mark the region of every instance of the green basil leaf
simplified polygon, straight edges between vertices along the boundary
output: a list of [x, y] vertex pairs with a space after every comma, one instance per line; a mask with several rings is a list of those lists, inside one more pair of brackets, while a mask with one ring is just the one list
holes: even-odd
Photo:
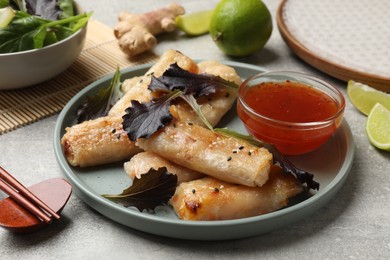
[[10, 24], [4, 28], [0, 29], [0, 39], [2, 39], [0, 43], [0, 53], [6, 53], [23, 51], [42, 47], [41, 42], [42, 38], [44, 34], [42, 26], [45, 22], [45, 20], [24, 13], [18, 11], [13, 19]]
[[11, 0], [10, 4], [13, 6], [17, 5], [16, 6], [15, 10], [21, 10], [19, 11], [26, 12], [27, 14], [28, 10], [26, 4], [27, 3], [23, 0]]
[[73, 0], [59, 0], [58, 3], [58, 5], [61, 11], [62, 11], [60, 14], [60, 19], [64, 19], [72, 16], [75, 15], [74, 11], [74, 7]]
[[117, 101], [121, 97], [120, 87], [121, 83], [120, 78], [120, 71], [118, 67], [111, 81], [109, 86], [101, 88], [96, 95], [92, 96], [88, 96], [85, 102], [78, 107], [77, 112], [77, 120], [79, 124], [84, 121], [93, 119], [107, 115], [110, 109]]
[[0, 8], [4, 8], [10, 5], [10, 4], [9, 0], [0, 0]]

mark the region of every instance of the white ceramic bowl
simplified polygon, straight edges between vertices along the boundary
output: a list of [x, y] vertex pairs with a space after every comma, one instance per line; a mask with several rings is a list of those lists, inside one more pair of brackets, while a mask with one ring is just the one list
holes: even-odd
[[[57, 43], [38, 49], [12, 53], [0, 54], [0, 90], [22, 88], [43, 82], [56, 76], [67, 69], [78, 57], [85, 43], [87, 29], [86, 26], [69, 37]], [[80, 6], [75, 2], [76, 13], [81, 13], [83, 12]]]

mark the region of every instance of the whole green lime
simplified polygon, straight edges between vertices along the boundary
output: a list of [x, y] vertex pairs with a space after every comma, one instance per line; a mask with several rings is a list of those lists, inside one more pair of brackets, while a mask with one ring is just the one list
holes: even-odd
[[216, 7], [212, 15], [209, 30], [211, 36], [213, 40], [217, 45], [225, 54], [233, 56], [247, 56], [263, 48], [270, 37], [272, 32], [272, 17], [266, 5], [260, 0], [222, 0]]

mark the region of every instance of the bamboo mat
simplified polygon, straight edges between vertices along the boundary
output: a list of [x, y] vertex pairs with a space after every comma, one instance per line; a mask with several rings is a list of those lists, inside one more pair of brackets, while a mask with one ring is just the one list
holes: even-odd
[[149, 53], [140, 56], [135, 60], [131, 60], [121, 51], [113, 34], [113, 29], [96, 20], [91, 19], [88, 24], [87, 36], [85, 46], [77, 60], [64, 72], [58, 76], [48, 81], [26, 88], [0, 91], [0, 135], [20, 127], [37, 121], [41, 119], [57, 113], [64, 107], [71, 98], [83, 88], [92, 82], [106, 75], [114, 72], [117, 67], [122, 68], [153, 62], [158, 58], [156, 55]]

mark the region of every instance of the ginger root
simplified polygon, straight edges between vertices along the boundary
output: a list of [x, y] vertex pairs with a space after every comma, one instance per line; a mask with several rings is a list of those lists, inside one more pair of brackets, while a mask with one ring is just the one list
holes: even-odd
[[118, 17], [119, 22], [117, 24], [114, 29], [114, 35], [119, 41], [119, 45], [122, 50], [123, 51], [130, 56], [134, 56], [154, 48], [157, 43], [156, 35], [165, 32], [173, 32], [176, 28], [175, 19], [177, 16], [185, 13], [184, 7], [176, 3], [173, 3], [166, 7], [142, 14], [134, 14], [126, 12], [121, 12]]

